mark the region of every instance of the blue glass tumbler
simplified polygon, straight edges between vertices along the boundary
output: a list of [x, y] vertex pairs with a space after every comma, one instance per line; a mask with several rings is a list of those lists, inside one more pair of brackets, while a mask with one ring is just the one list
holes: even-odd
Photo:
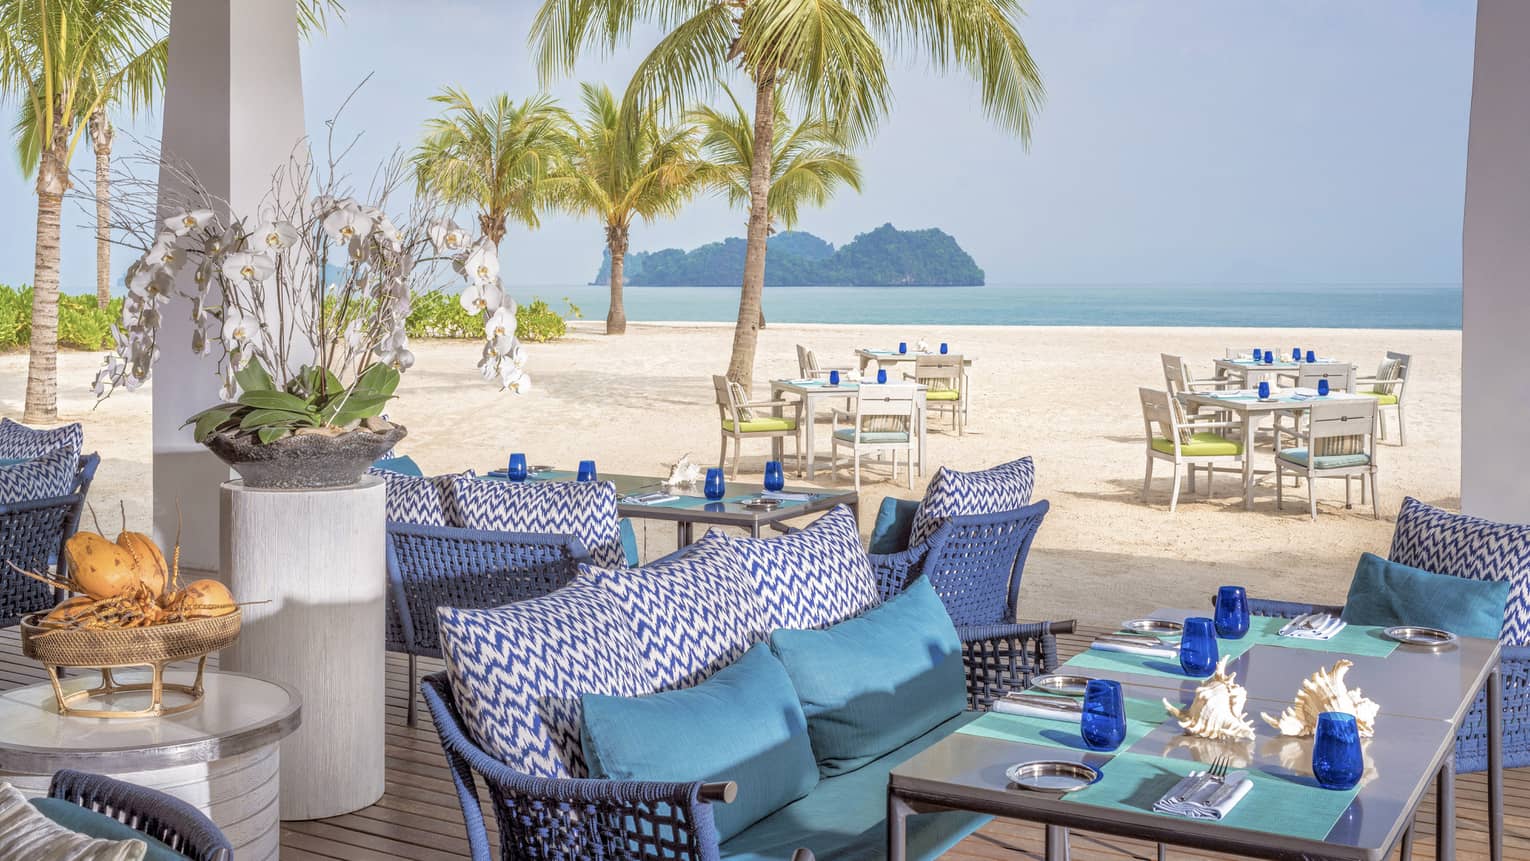
[[1320, 396], [1327, 396], [1330, 392], [1329, 382], [1327, 378], [1321, 378], [1318, 382], [1317, 391]]
[[1293, 347], [1292, 354], [1292, 358], [1293, 362], [1297, 362], [1301, 361], [1303, 353], [1300, 347]]
[[596, 464], [594, 460], [581, 460], [578, 465], [577, 480], [581, 482], [596, 481], [598, 474], [596, 468]]
[[1080, 729], [1082, 739], [1091, 750], [1110, 751], [1119, 747], [1124, 740], [1126, 731], [1124, 699], [1120, 683], [1116, 681], [1096, 679], [1088, 682], [1083, 702]]
[[943, 355], [948, 354], [948, 343], [942, 341], [939, 346], [939, 353]]
[[908, 347], [907, 342], [899, 342], [898, 346], [898, 350], [899, 354], [906, 354], [908, 351]]
[[707, 468], [704, 487], [704, 493], [707, 499], [715, 501], [722, 499], [726, 492], [726, 485], [723, 470], [719, 468]]
[[1310, 349], [1306, 351], [1305, 360], [1308, 363], [1316, 363], [1316, 358], [1315, 351]]
[[1198, 616], [1185, 619], [1179, 651], [1179, 657], [1181, 668], [1187, 675], [1195, 677], [1205, 677], [1210, 675], [1215, 668], [1219, 657], [1214, 620]]
[[1238, 586], [1224, 586], [1219, 588], [1216, 599], [1214, 619], [1217, 636], [1227, 639], [1240, 639], [1246, 635], [1250, 621], [1245, 589]]
[[829, 374], [829, 385], [836, 387], [840, 385], [840, 372], [837, 370], [831, 370]]
[[1263, 354], [1263, 363], [1268, 364], [1273, 364], [1274, 359], [1273, 356], [1273, 351], [1267, 350]]
[[772, 460], [765, 464], [764, 478], [763, 485], [766, 491], [779, 492], [784, 488], [784, 474], [781, 462]]
[[1354, 715], [1342, 712], [1324, 712], [1319, 715], [1313, 744], [1312, 765], [1314, 776], [1321, 787], [1333, 790], [1348, 790], [1356, 786], [1363, 775], [1364, 763], [1358, 727]]
[[521, 453], [512, 453], [509, 458], [507, 469], [507, 477], [510, 482], [522, 482], [527, 478], [528, 470], [527, 462], [525, 454]]
[[1271, 395], [1270, 383], [1267, 381], [1261, 381], [1258, 385], [1258, 395], [1260, 399], [1268, 399]]
[[1259, 347], [1254, 347], [1251, 354], [1252, 361], [1256, 362], [1260, 361], [1262, 354], [1262, 349]]
[[887, 373], [885, 369], [879, 369], [877, 372], [876, 379], [878, 384], [885, 384], [887, 381]]

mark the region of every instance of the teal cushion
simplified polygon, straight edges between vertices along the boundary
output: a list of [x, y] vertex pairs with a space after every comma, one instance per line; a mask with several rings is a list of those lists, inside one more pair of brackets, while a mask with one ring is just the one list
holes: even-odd
[[[947, 721], [905, 745], [853, 772], [822, 780], [812, 793], [767, 817], [721, 846], [721, 857], [730, 861], [785, 861], [798, 846], [812, 850], [818, 858], [836, 861], [881, 861], [886, 858], [885, 814], [888, 773], [895, 767], [928, 748], [980, 714], [969, 711]], [[920, 861], [938, 858], [991, 819], [987, 816], [970, 812], [944, 811], [911, 816], [907, 821], [907, 858]]]
[[[909, 433], [902, 431], [862, 431], [859, 436], [859, 442], [865, 444], [884, 444], [905, 443], [909, 441]], [[844, 428], [833, 432], [833, 436], [843, 441], [852, 442], [857, 441], [855, 428]]]
[[[1320, 470], [1327, 469], [1335, 469], [1367, 465], [1370, 460], [1369, 455], [1365, 453], [1351, 453], [1353, 454], [1321, 455], [1316, 458], [1315, 467]], [[1308, 451], [1303, 448], [1282, 450], [1278, 456], [1282, 459], [1303, 466], [1307, 465]]]
[[379, 459], [372, 464], [373, 468], [399, 474], [417, 477], [424, 477], [420, 468], [409, 456], [399, 456], [397, 457]]
[[143, 861], [185, 861], [185, 856], [175, 851], [163, 842], [146, 835], [111, 817], [61, 799], [47, 798], [33, 798], [30, 802], [42, 814], [57, 824], [72, 831], [98, 839], [119, 840], [137, 839], [144, 842], [148, 848]]
[[1390, 561], [1366, 552], [1357, 566], [1342, 615], [1344, 621], [1355, 624], [1376, 626], [1415, 625], [1439, 628], [1464, 636], [1497, 639], [1502, 629], [1505, 608], [1513, 586], [1511, 581], [1484, 581], [1434, 573]]
[[859, 616], [822, 630], [775, 630], [770, 645], [790, 676], [808, 722], [808, 732], [821, 774], [826, 777], [851, 771], [919, 736], [964, 710], [967, 701], [961, 641], [943, 605], [927, 578], [919, 578], [901, 594]]
[[819, 781], [802, 711], [788, 675], [763, 642], [750, 649], [740, 659], [694, 687], [631, 698], [583, 695], [583, 751], [592, 777], [620, 780], [669, 781], [735, 781], [739, 788], [735, 802], [713, 806], [719, 837], [725, 840], [778, 809], [808, 794]]
[[622, 518], [619, 522], [620, 540], [626, 566], [630, 568], [639, 567], [641, 563], [637, 539], [634, 527], [630, 518]]
[[885, 496], [879, 509], [869, 544], [869, 552], [873, 554], [889, 554], [901, 552], [907, 549], [914, 516], [920, 504], [920, 500], [908, 500]]

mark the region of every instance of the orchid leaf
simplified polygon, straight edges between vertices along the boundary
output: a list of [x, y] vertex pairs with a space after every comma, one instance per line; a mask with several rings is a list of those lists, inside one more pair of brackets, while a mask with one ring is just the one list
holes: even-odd
[[238, 402], [242, 405], [258, 409], [279, 410], [305, 415], [312, 412], [312, 406], [303, 398], [281, 391], [273, 390], [269, 391], [246, 391], [240, 395]]
[[344, 426], [356, 421], [378, 415], [385, 404], [392, 398], [388, 395], [373, 395], [353, 394], [342, 403], [336, 402], [337, 410], [335, 410], [327, 423], [339, 426]]
[[255, 392], [272, 391], [276, 388], [272, 379], [257, 359], [253, 359], [244, 368], [235, 372], [235, 379], [242, 391], [246, 393]]
[[262, 444], [269, 444], [277, 440], [288, 436], [291, 432], [289, 428], [271, 426], [273, 427], [262, 427], [256, 433], [257, 437]]
[[234, 409], [213, 408], [200, 413], [195, 417], [195, 424], [193, 432], [194, 439], [199, 443], [205, 442], [214, 432], [234, 418]]
[[374, 363], [363, 371], [356, 381], [352, 393], [352, 399], [358, 395], [388, 397], [393, 394], [400, 380], [400, 375], [398, 371], [382, 363]]
[[317, 421], [307, 415], [294, 413], [282, 410], [262, 409], [253, 409], [244, 415], [240, 422], [240, 429], [245, 430], [273, 426], [277, 426], [289, 428], [317, 426]]

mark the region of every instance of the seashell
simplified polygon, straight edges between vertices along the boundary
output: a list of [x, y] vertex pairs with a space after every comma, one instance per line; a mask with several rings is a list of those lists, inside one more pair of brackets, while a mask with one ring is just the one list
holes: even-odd
[[1343, 679], [1354, 663], [1346, 659], [1339, 659], [1331, 668], [1318, 670], [1305, 680], [1295, 698], [1294, 705], [1285, 709], [1277, 719], [1263, 712], [1260, 718], [1286, 736], [1310, 737], [1314, 735], [1319, 715], [1324, 712], [1343, 712], [1355, 715], [1360, 737], [1374, 736], [1374, 722], [1380, 706], [1363, 696], [1360, 688], [1348, 689]]
[[669, 478], [664, 481], [665, 486], [691, 485], [701, 480], [703, 473], [701, 467], [690, 460], [691, 456], [688, 451], [672, 466]]
[[1167, 712], [1177, 720], [1186, 734], [1210, 739], [1225, 740], [1255, 738], [1254, 724], [1247, 719], [1245, 711], [1247, 696], [1246, 690], [1236, 683], [1236, 674], [1227, 672], [1226, 667], [1229, 657], [1223, 657], [1218, 663], [1215, 673], [1197, 688], [1191, 704], [1182, 710], [1167, 700], [1163, 700]]

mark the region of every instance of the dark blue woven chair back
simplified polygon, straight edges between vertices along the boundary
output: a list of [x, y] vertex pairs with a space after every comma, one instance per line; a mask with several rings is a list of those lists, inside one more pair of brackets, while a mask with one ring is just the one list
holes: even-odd
[[1033, 540], [1050, 505], [1044, 500], [1015, 510], [989, 514], [956, 516], [943, 527], [944, 541], [932, 543], [932, 552], [923, 567], [956, 626], [1010, 623], [1016, 620], [1021, 574]]
[[99, 455], [91, 454], [80, 458], [77, 469], [74, 492], [64, 496], [0, 505], [0, 627], [15, 626], [26, 615], [51, 609], [62, 596], [46, 584], [16, 572], [11, 565], [33, 572], [47, 572], [53, 560], [57, 560], [57, 574], [67, 577], [67, 568], [63, 551], [64, 544], [76, 531], [90, 484], [99, 461]]
[[191, 861], [233, 861], [233, 846], [226, 836], [207, 816], [187, 802], [163, 792], [102, 775], [62, 769], [53, 775], [48, 797], [65, 801], [113, 818], [141, 833], [158, 840]]

